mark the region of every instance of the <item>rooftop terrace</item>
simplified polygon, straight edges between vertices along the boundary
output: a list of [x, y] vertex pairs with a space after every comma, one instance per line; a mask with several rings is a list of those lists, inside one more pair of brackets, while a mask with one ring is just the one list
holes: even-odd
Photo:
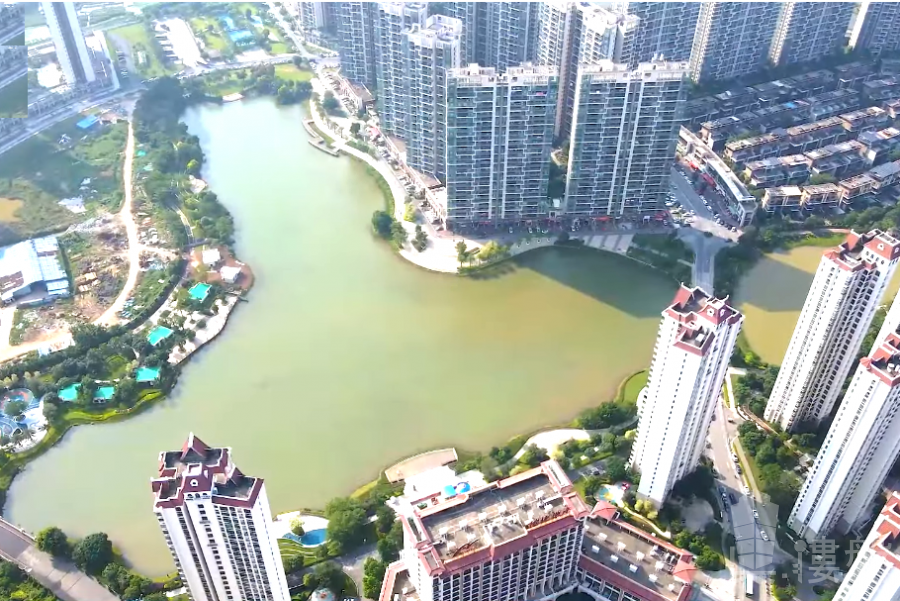
[[[583, 541], [581, 567], [603, 579], [612, 580], [609, 576], [609, 571], [621, 578], [613, 584], [621, 584], [623, 579], [664, 599], [673, 601], [678, 600], [684, 586], [692, 581], [697, 569], [693, 565], [693, 556], [688, 552], [680, 549], [616, 518], [616, 509], [602, 502], [594, 510], [591, 517], [585, 523], [585, 535]], [[645, 599], [649, 597], [643, 591], [631, 591]]]
[[454, 507], [450, 507], [432, 515], [423, 517], [422, 521], [441, 558], [447, 560], [488, 546], [501, 544], [524, 535], [528, 529], [568, 511], [562, 497], [544, 473], [537, 473], [524, 480], [502, 488], [489, 487], [472, 493], [464, 504]]

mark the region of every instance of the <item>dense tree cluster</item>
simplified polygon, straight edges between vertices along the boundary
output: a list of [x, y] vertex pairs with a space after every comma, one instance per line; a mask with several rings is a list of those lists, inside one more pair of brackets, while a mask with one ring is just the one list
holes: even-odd
[[637, 409], [635, 404], [627, 401], [622, 400], [603, 403], [596, 407], [584, 410], [575, 421], [575, 426], [579, 428], [590, 429], [603, 429], [626, 422], [634, 418]]
[[779, 518], [786, 519], [799, 493], [800, 479], [792, 470], [797, 464], [795, 453], [785, 445], [779, 436], [760, 430], [751, 422], [744, 422], [739, 428], [740, 441], [744, 449], [756, 461], [758, 477], [757, 484], [779, 508]]
[[45, 589], [14, 564], [0, 560], [0, 599], [31, 601], [57, 601], [55, 596]]
[[233, 219], [214, 193], [205, 191], [193, 195], [188, 184], [188, 175], [198, 175], [204, 163], [204, 155], [198, 138], [189, 134], [186, 125], [179, 120], [191, 97], [177, 79], [165, 77], [153, 82], [137, 102], [134, 114], [137, 138], [152, 159], [153, 172], [144, 183], [147, 195], [152, 202], [168, 208], [182, 207], [195, 226], [196, 235], [222, 244], [232, 244], [234, 231]]

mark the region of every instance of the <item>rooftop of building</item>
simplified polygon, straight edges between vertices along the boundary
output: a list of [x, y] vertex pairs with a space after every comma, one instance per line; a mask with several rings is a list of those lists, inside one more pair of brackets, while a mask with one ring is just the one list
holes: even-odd
[[876, 181], [867, 173], [863, 173], [840, 181], [839, 185], [844, 188], [850, 190], [861, 187], [873, 185]]
[[583, 541], [581, 567], [601, 578], [607, 580], [641, 598], [648, 598], [646, 590], [666, 600], [676, 601], [680, 597], [683, 587], [691, 583], [697, 571], [693, 564], [693, 556], [689, 553], [655, 537], [619, 519], [617, 509], [608, 503], [600, 502], [585, 523], [585, 535]]
[[864, 234], [860, 234], [851, 231], [843, 242], [835, 248], [825, 251], [824, 256], [834, 261], [843, 268], [848, 270], [867, 269], [868, 265], [864, 260], [865, 251], [867, 250], [883, 258], [890, 260], [900, 257], [900, 241], [889, 233], [874, 229]]
[[843, 120], [851, 123], [858, 120], [886, 115], [887, 111], [881, 107], [871, 106], [847, 113], [841, 114], [839, 117]]
[[821, 160], [835, 155], [847, 153], [859, 153], [864, 149], [864, 145], [855, 140], [851, 140], [830, 145], [824, 146], [820, 148], [805, 152], [804, 155], [812, 161]]
[[251, 506], [255, 501], [263, 482], [260, 478], [246, 476], [232, 463], [230, 456], [230, 449], [210, 447], [191, 432], [180, 450], [161, 452], [159, 458], [159, 477], [151, 481], [157, 507], [170, 507], [182, 504], [185, 499], [197, 495], [210, 495], [213, 502], [226, 505], [243, 506]]
[[797, 197], [801, 196], [802, 192], [801, 188], [796, 186], [777, 186], [775, 187], [766, 188], [765, 192], [765, 196], [769, 198], [782, 198]]
[[463, 25], [461, 20], [455, 18], [442, 15], [431, 15], [427, 19], [423, 27], [416, 23], [410, 26], [408, 34], [414, 38], [433, 38], [442, 41], [451, 41], [460, 39], [463, 31]]
[[467, 66], [448, 70], [447, 77], [457, 81], [458, 85], [479, 86], [485, 86], [514, 83], [526, 84], [546, 84], [550, 78], [558, 77], [558, 69], [553, 66], [537, 66], [530, 63], [525, 63], [519, 66], [508, 68], [505, 73], [501, 75], [494, 67], [482, 67], [474, 63]]
[[900, 173], [900, 160], [882, 164], [871, 169], [867, 172], [873, 179], [881, 181], [897, 174]]
[[811, 195], [824, 194], [839, 193], [841, 189], [836, 183], [831, 182], [812, 185], [807, 185], [802, 188], [804, 195]]
[[894, 490], [883, 508], [869, 536], [872, 539], [870, 545], [874, 552], [889, 562], [896, 568], [900, 568], [900, 494]]
[[831, 127], [843, 126], [843, 120], [839, 117], [835, 116], [809, 123], [790, 127], [786, 131], [787, 135], [792, 136], [798, 136], [808, 134], [813, 132]]
[[674, 81], [683, 79], [688, 70], [688, 63], [663, 61], [655, 62], [643, 62], [632, 68], [627, 65], [607, 60], [603, 60], [593, 64], [579, 66], [579, 73], [596, 81], [617, 80], [668, 81]]
[[23, 241], [0, 248], [0, 296], [6, 301], [19, 292], [34, 284], [42, 282], [47, 284], [48, 289], [68, 291], [68, 278], [59, 258], [59, 246], [55, 235]]
[[782, 130], [776, 130], [761, 135], [734, 141], [726, 143], [726, 148], [732, 152], [737, 152], [745, 149], [767, 144], [781, 142], [785, 136]]
[[704, 354], [710, 346], [719, 325], [725, 323], [734, 324], [742, 319], [742, 313], [728, 305], [728, 298], [719, 299], [711, 296], [698, 287], [688, 287], [682, 284], [671, 304], [662, 314], [676, 320], [680, 325], [675, 344], [676, 347], [697, 354]]
[[[485, 561], [532, 544], [538, 534], [542, 536], [587, 514], [589, 509], [578, 496], [565, 473], [557, 462], [551, 460], [520, 474], [460, 493], [431, 506], [414, 509], [404, 522], [407, 533], [416, 543], [420, 557], [429, 572], [455, 569], [472, 559]], [[486, 550], [484, 557], [474, 555]]]

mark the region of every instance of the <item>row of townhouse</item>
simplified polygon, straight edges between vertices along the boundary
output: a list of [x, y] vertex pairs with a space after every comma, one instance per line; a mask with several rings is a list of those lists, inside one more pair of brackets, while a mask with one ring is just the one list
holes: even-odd
[[763, 208], [769, 212], [804, 209], [809, 210], [850, 204], [856, 199], [867, 194], [881, 192], [900, 182], [900, 160], [877, 166], [864, 173], [837, 182], [806, 186], [777, 186], [766, 189], [762, 201]]

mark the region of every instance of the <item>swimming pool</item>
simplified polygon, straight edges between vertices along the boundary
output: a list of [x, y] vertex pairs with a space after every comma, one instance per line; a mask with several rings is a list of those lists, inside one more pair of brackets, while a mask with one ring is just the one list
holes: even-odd
[[190, 298], [193, 300], [202, 302], [208, 295], [211, 288], [211, 284], [202, 283], [198, 283], [190, 288], [189, 293]]
[[300, 543], [305, 546], [311, 547], [314, 546], [318, 546], [324, 543], [327, 537], [327, 529], [316, 529], [305, 533], [300, 539]]
[[153, 347], [173, 333], [172, 329], [162, 326], [156, 326], [149, 332], [148, 336], [148, 340]]
[[136, 372], [136, 381], [139, 383], [152, 383], [159, 379], [160, 369], [159, 367], [152, 367], [140, 366]]

